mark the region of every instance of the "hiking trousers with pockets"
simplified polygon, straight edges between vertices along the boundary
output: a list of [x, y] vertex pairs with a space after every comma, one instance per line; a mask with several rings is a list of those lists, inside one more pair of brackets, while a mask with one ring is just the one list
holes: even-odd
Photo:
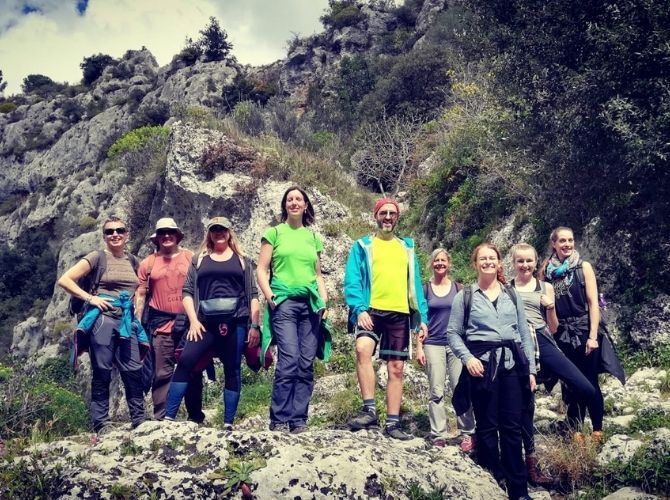
[[91, 335], [90, 354], [93, 375], [91, 387], [91, 414], [94, 430], [99, 432], [109, 421], [109, 408], [110, 386], [112, 375], [112, 370], [114, 366], [118, 368], [124, 388], [130, 417], [133, 427], [137, 426], [145, 420], [145, 414], [142, 379], [142, 363], [137, 339], [134, 335], [127, 339], [121, 339], [119, 335], [120, 319], [111, 318], [103, 314], [99, 316], [93, 327]]

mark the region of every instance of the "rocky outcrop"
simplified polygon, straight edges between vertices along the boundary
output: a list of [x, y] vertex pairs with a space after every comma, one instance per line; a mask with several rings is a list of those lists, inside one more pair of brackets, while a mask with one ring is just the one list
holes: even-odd
[[160, 498], [219, 498], [227, 493], [230, 479], [235, 491], [234, 464], [250, 464], [252, 493], [257, 498], [409, 498], [410, 487], [427, 492], [440, 489], [446, 498], [479, 499], [506, 498], [491, 476], [485, 473], [453, 445], [440, 450], [429, 447], [421, 440], [398, 442], [385, 437], [376, 431], [364, 431], [354, 434], [348, 431], [316, 429], [297, 436], [266, 431], [228, 433], [187, 422], [147, 422], [132, 432], [124, 428], [104, 435], [93, 445], [87, 435], [74, 436], [68, 440], [34, 446], [31, 451], [36, 458], [33, 464], [60, 477], [58, 489], [50, 493], [60, 498], [91, 498], [106, 497], [122, 488], [135, 497], [154, 495]]
[[638, 313], [636, 313], [632, 321], [632, 327], [630, 332], [630, 336], [632, 340], [644, 348], [657, 347], [663, 344], [670, 345], [670, 297], [666, 294], [660, 294], [648, 303], [644, 305]]

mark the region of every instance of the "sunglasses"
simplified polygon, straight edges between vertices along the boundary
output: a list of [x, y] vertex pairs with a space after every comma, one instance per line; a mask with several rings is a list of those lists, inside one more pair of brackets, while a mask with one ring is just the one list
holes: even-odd
[[219, 225], [213, 225], [215, 226], [211, 226], [209, 230], [211, 232], [219, 232], [227, 230], [228, 229], [223, 226]]
[[175, 236], [178, 232], [174, 229], [161, 229], [156, 231], [156, 235], [159, 237], [166, 236]]
[[119, 228], [107, 228], [103, 230], [103, 234], [107, 236], [110, 236], [116, 233], [120, 235], [126, 234], [127, 230], [124, 226]]

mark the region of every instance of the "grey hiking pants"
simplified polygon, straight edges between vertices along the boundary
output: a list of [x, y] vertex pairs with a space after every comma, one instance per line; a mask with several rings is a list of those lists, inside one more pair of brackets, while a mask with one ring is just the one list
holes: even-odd
[[[426, 359], [426, 371], [429, 381], [429, 388], [430, 392], [428, 410], [431, 429], [431, 434], [435, 436], [444, 436], [447, 430], [447, 416], [444, 403], [445, 389], [445, 383], [447, 376], [452, 395], [458, 382], [463, 366], [462, 362], [454, 355], [448, 346], [432, 345], [428, 344], [423, 346]], [[475, 421], [472, 406], [467, 412], [457, 417], [457, 424], [460, 434], [475, 434]]]
[[110, 387], [113, 365], [117, 366], [124, 386], [126, 399], [132, 424], [134, 428], [145, 420], [145, 415], [142, 380], [142, 363], [137, 338], [133, 336], [129, 339], [121, 339], [119, 335], [119, 328], [120, 320], [100, 315], [93, 327], [91, 336], [90, 355], [93, 375], [91, 387], [91, 413], [94, 429], [97, 433], [109, 421], [109, 405]]

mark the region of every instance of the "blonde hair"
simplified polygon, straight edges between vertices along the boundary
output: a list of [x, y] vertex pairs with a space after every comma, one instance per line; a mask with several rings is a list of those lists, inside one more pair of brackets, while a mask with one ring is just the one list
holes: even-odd
[[450, 271], [451, 261], [451, 257], [449, 253], [444, 247], [439, 247], [432, 251], [427, 264], [427, 270], [432, 273], [432, 267], [435, 260], [440, 253], [444, 253], [446, 255], [449, 266], [447, 271]]
[[[241, 257], [245, 257], [244, 251], [235, 232], [232, 228], [226, 228], [229, 234], [229, 238], [228, 243], [229, 246], [235, 254]], [[210, 237], [210, 231], [206, 229], [203, 240], [200, 245], [198, 249], [198, 254], [202, 254], [204, 253], [208, 254], [212, 252], [214, 247]]]
[[532, 250], [535, 257], [536, 263], [539, 262], [539, 256], [536, 250], [532, 245], [523, 242], [514, 245], [511, 249], [512, 260], [514, 261], [516, 259], [516, 255], [519, 251], [523, 251]]

